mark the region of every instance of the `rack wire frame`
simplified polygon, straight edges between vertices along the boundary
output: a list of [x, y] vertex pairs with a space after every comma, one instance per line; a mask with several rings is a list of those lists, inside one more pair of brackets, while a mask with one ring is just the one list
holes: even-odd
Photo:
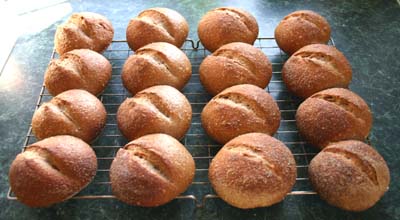
[[[96, 154], [98, 162], [98, 170], [92, 182], [83, 190], [70, 199], [114, 199], [109, 179], [109, 167], [118, 149], [122, 147], [128, 142], [119, 131], [116, 120], [116, 113], [119, 106], [126, 98], [131, 96], [124, 88], [121, 81], [121, 73], [124, 62], [132, 53], [125, 40], [115, 40], [103, 54], [112, 63], [112, 78], [103, 93], [98, 97], [104, 105], [107, 111], [107, 120], [106, 125], [99, 137], [91, 144]], [[212, 98], [200, 84], [199, 75], [199, 67], [203, 59], [211, 53], [204, 48], [199, 41], [187, 39], [182, 49], [191, 61], [192, 67], [192, 76], [189, 82], [182, 91], [191, 103], [193, 112], [191, 126], [182, 142], [193, 156], [196, 164], [196, 170], [194, 180], [187, 190], [175, 199], [183, 199], [192, 201], [196, 207], [202, 207], [206, 205], [207, 200], [218, 198], [211, 186], [208, 179], [208, 167], [213, 157], [222, 146], [207, 136], [201, 126], [200, 114], [206, 103]], [[281, 112], [281, 123], [275, 137], [284, 142], [292, 152], [296, 160], [297, 172], [296, 183], [292, 191], [287, 195], [309, 195], [316, 194], [309, 183], [307, 170], [310, 161], [317, 152], [317, 150], [304, 141], [299, 134], [295, 122], [295, 114], [298, 106], [302, 100], [289, 94], [282, 80], [281, 73], [282, 66], [288, 57], [277, 45], [273, 37], [261, 37], [256, 40], [254, 46], [262, 50], [271, 61], [273, 70], [272, 78], [266, 90], [277, 102]], [[42, 103], [49, 101], [52, 97], [43, 84], [35, 107], [36, 111]], [[22, 151], [31, 144], [37, 141], [30, 125], [26, 135]], [[6, 198], [12, 200], [17, 200], [10, 187]], [[59, 57], [54, 49], [50, 59], [55, 59]], [[332, 38], [327, 44], [335, 46]]]

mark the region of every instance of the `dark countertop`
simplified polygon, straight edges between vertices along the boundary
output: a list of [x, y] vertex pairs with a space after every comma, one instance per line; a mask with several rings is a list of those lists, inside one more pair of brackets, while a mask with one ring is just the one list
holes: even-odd
[[111, 20], [115, 29], [114, 39], [125, 39], [125, 29], [129, 19], [148, 7], [170, 7], [180, 12], [189, 21], [191, 38], [198, 39], [196, 35], [197, 23], [205, 12], [218, 6], [236, 6], [249, 11], [257, 18], [260, 28], [260, 36], [273, 36], [274, 28], [285, 15], [295, 10], [304, 9], [314, 10], [326, 17], [332, 27], [332, 35], [338, 48], [346, 55], [353, 68], [353, 79], [351, 89], [362, 96], [371, 107], [374, 117], [374, 122], [370, 137], [372, 143], [387, 161], [391, 172], [391, 180], [390, 189], [380, 201], [371, 209], [358, 213], [346, 212], [328, 205], [315, 195], [301, 196], [288, 196], [284, 201], [269, 208], [242, 210], [234, 208], [217, 199], [209, 200], [204, 208], [197, 210], [191, 202], [177, 200], [157, 208], [148, 208], [132, 207], [115, 200], [72, 200], [44, 209], [31, 209], [15, 201], [7, 200], [8, 180], [8, 171], [10, 163], [20, 151], [31, 119], [43, 79], [43, 75], [49, 61], [53, 46], [53, 38], [56, 26], [69, 16], [64, 16], [40, 32], [22, 35], [18, 40], [0, 77], [0, 171], [0, 219], [84, 219], [91, 218], [124, 219], [128, 218], [143, 219], [184, 219], [188, 218], [211, 219], [217, 218], [226, 219], [400, 219], [400, 147], [398, 140], [400, 132], [400, 63], [398, 55], [400, 54], [400, 6], [395, 0], [387, 1], [301, 1], [297, 2], [281, 1], [199, 1], [193, 2], [185, 0], [169, 1], [123, 1], [104, 1], [100, 3], [93, 1], [69, 1], [74, 12], [91, 11], [103, 14]]

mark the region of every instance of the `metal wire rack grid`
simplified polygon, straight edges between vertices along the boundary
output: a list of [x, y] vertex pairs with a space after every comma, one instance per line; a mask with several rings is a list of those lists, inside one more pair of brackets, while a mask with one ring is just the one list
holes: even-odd
[[[125, 40], [115, 40], [103, 54], [112, 63], [112, 78], [104, 91], [99, 97], [107, 111], [107, 120], [105, 128], [97, 139], [91, 144], [97, 156], [98, 168], [95, 178], [88, 186], [71, 199], [114, 199], [112, 192], [109, 179], [109, 167], [118, 149], [128, 142], [120, 133], [116, 122], [116, 113], [119, 106], [126, 98], [131, 96], [124, 88], [121, 81], [121, 72], [124, 62], [133, 52], [129, 48]], [[181, 142], [185, 145], [192, 155], [196, 164], [196, 169], [194, 181], [185, 192], [176, 198], [191, 200], [198, 207], [204, 206], [209, 199], [218, 198], [211, 186], [208, 179], [208, 168], [211, 161], [221, 146], [206, 135], [201, 125], [200, 114], [206, 103], [212, 98], [201, 86], [199, 78], [199, 67], [203, 59], [210, 54], [199, 42], [187, 39], [182, 48], [192, 63], [192, 78], [182, 91], [191, 103], [193, 112], [191, 127]], [[301, 100], [289, 94], [282, 80], [281, 73], [282, 66], [288, 57], [277, 45], [274, 38], [270, 37], [257, 38], [254, 46], [262, 50], [272, 63], [273, 72], [271, 81], [266, 89], [277, 102], [281, 112], [281, 123], [275, 137], [284, 142], [294, 154], [297, 166], [297, 174], [296, 183], [293, 189], [288, 195], [306, 195], [317, 194], [313, 191], [308, 179], [307, 168], [310, 161], [317, 151], [309, 145], [299, 136], [295, 121], [295, 112]], [[52, 98], [43, 84], [37, 101], [35, 111], [43, 103], [48, 101]], [[25, 139], [24, 148], [37, 141], [30, 125]], [[17, 200], [10, 187], [7, 197], [11, 200]], [[59, 58], [54, 50], [50, 59]], [[332, 38], [328, 44], [334, 45]]]

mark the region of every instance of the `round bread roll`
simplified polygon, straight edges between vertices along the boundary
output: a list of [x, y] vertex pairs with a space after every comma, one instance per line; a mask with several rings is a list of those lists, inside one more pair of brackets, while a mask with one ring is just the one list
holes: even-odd
[[290, 150], [280, 141], [266, 134], [260, 133], [249, 133], [236, 137], [223, 146], [211, 162], [209, 170], [209, 179], [216, 193], [225, 201], [231, 205], [240, 208], [245, 209], [270, 206], [283, 200], [286, 195], [290, 192], [296, 180], [296, 165], [295, 160]]
[[222, 46], [229, 43], [236, 42], [242, 42], [250, 44], [253, 44], [257, 38], [259, 30], [258, 25], [256, 20], [251, 14], [246, 11], [237, 8], [229, 7], [220, 7], [207, 12], [207, 14], [203, 16], [199, 23], [198, 28], [198, 35], [201, 42], [207, 50], [213, 52]]
[[258, 132], [272, 135], [278, 130], [280, 123], [280, 113], [278, 105], [266, 91], [256, 86], [248, 84], [243, 84], [230, 87], [217, 95], [205, 106], [201, 114], [201, 120], [204, 128], [208, 135], [218, 142], [224, 144], [235, 137], [245, 133]]
[[299, 10], [301, 11], [296, 11], [286, 16], [278, 25], [275, 30], [275, 38], [278, 45], [283, 51], [290, 55], [294, 53], [301, 48], [307, 45], [312, 44], [325, 44], [329, 41], [330, 37], [331, 30], [329, 24], [324, 17], [312, 11], [306, 10]]
[[190, 79], [192, 70], [190, 61], [184, 53], [174, 45], [163, 42], [159, 42], [155, 43], [152, 43], [140, 48], [126, 60], [122, 72], [122, 81], [125, 87], [131, 94], [135, 94], [140, 91], [149, 87], [157, 85], [169, 85], [181, 90]]
[[330, 88], [337, 87], [347, 88], [352, 78], [352, 70], [350, 65], [345, 56], [338, 50], [334, 47], [321, 44], [312, 44], [302, 48], [292, 55], [284, 64], [282, 70], [282, 78], [286, 86], [290, 92], [299, 97], [306, 98], [319, 91]]
[[72, 136], [62, 135], [45, 139], [26, 147], [25, 151], [17, 155], [16, 159], [12, 162], [9, 173], [9, 179], [11, 188], [19, 201], [28, 206], [33, 207], [45, 207], [67, 200], [76, 194], [89, 184], [96, 174], [97, 166], [96, 155], [90, 146], [81, 140]]
[[164, 133], [172, 136], [177, 139], [182, 139], [190, 126], [192, 114], [191, 105], [184, 95], [174, 88], [166, 85], [160, 85], [158, 86], [154, 86], [141, 91], [131, 98], [127, 98], [120, 106], [117, 113], [118, 126], [123, 135], [129, 140], [132, 140], [148, 134], [157, 133]]
[[201, 64], [199, 70], [201, 83], [210, 94], [215, 95], [221, 92], [225, 89], [232, 86], [240, 84], [252, 84], [264, 89], [268, 84], [272, 76], [272, 66], [266, 55], [259, 49], [245, 43], [236, 42], [227, 44], [221, 47], [209, 56], [207, 56]]
[[156, 42], [167, 42], [172, 44], [179, 48], [183, 45], [188, 35], [189, 29], [188, 24], [184, 17], [176, 11], [168, 8], [151, 8], [143, 11], [135, 18], [131, 19], [128, 25], [126, 32], [126, 36], [128, 44], [131, 49], [135, 51], [140, 48], [148, 44]]
[[111, 43], [113, 38], [114, 32], [113, 26], [109, 20], [105, 17], [99, 14], [94, 13], [90, 12], [73, 13], [70, 18], [63, 24], [58, 26], [55, 34], [55, 38], [54, 42], [57, 53], [62, 54], [75, 49], [84, 49], [84, 48], [93, 50], [97, 52], [101, 52], [105, 50]]
[[372, 126], [372, 115], [368, 106], [362, 98], [349, 90], [340, 88], [332, 88], [317, 93], [305, 100], [299, 107], [296, 114], [296, 121], [300, 134], [309, 142], [313, 145], [321, 149], [325, 147], [330, 143], [345, 140], [355, 139], [356, 140], [365, 140], [369, 133]]
[[332, 205], [350, 211], [363, 211], [373, 206], [384, 194], [388, 189], [390, 178], [389, 170], [385, 161], [377, 151], [370, 146], [360, 141], [350, 140], [330, 144], [312, 159], [309, 168], [309, 177], [314, 188], [320, 197]]
[[50, 63], [45, 74], [45, 78], [44, 82], [47, 89], [51, 95], [55, 96], [65, 91], [72, 89], [83, 89], [95, 95], [100, 94], [105, 88], [111, 77], [112, 69], [110, 62], [100, 54], [94, 51], [87, 49], [76, 49], [63, 54], [59, 59], [53, 59]]
[[102, 103], [95, 96], [84, 90], [68, 90], [56, 96], [46, 103], [42, 104], [38, 110], [34, 113], [32, 121], [32, 131], [38, 139], [42, 139], [53, 136], [60, 135], [71, 135], [79, 138], [89, 143], [95, 139], [98, 136], [105, 125], [106, 121], [106, 111]]
[[129, 143], [123, 148], [119, 149], [116, 156], [111, 165], [110, 170], [110, 177], [113, 194], [120, 200], [131, 205], [150, 207], [158, 206], [167, 203], [186, 190], [191, 183], [195, 172], [195, 164], [191, 155], [180, 142], [168, 135], [164, 134], [151, 134], [139, 138]]

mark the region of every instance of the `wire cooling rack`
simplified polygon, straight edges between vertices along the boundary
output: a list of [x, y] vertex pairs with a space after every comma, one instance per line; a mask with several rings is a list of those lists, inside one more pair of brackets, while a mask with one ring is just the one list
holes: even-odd
[[[112, 193], [109, 178], [109, 168], [118, 149], [128, 142], [119, 132], [116, 120], [116, 113], [119, 106], [130, 95], [124, 88], [121, 81], [121, 70], [126, 59], [133, 53], [129, 48], [126, 41], [112, 41], [110, 46], [103, 54], [112, 63], [112, 78], [105, 90], [99, 97], [107, 111], [107, 120], [105, 128], [92, 146], [97, 155], [98, 165], [97, 173], [93, 181], [84, 189], [71, 199], [111, 199], [115, 198]], [[198, 207], [204, 206], [208, 200], [218, 198], [211, 186], [208, 179], [208, 168], [211, 161], [221, 146], [206, 135], [201, 125], [200, 115], [203, 108], [212, 97], [206, 93], [200, 83], [199, 76], [199, 66], [203, 59], [210, 54], [199, 42], [188, 39], [182, 48], [192, 63], [192, 76], [189, 82], [183, 90], [183, 92], [190, 102], [192, 106], [193, 113], [191, 126], [182, 142], [191, 153], [196, 163], [196, 169], [194, 181], [184, 193], [176, 198], [190, 200]], [[297, 177], [295, 186], [289, 195], [306, 195], [315, 194], [308, 179], [307, 169], [310, 161], [317, 151], [309, 145], [299, 136], [295, 121], [295, 112], [301, 100], [289, 94], [282, 80], [281, 73], [282, 66], [288, 57], [277, 45], [274, 38], [268, 37], [257, 39], [254, 45], [262, 50], [268, 57], [272, 64], [273, 72], [271, 81], [266, 89], [277, 102], [281, 112], [281, 124], [275, 137], [284, 142], [290, 149], [294, 155], [297, 166]], [[49, 101], [52, 97], [43, 85], [36, 105], [36, 109], [43, 103]], [[37, 141], [33, 134], [31, 125], [28, 130], [23, 148]], [[9, 188], [8, 199], [15, 200], [15, 196]], [[58, 58], [57, 54], [53, 51], [51, 59]], [[328, 44], [334, 45], [332, 38]]]

